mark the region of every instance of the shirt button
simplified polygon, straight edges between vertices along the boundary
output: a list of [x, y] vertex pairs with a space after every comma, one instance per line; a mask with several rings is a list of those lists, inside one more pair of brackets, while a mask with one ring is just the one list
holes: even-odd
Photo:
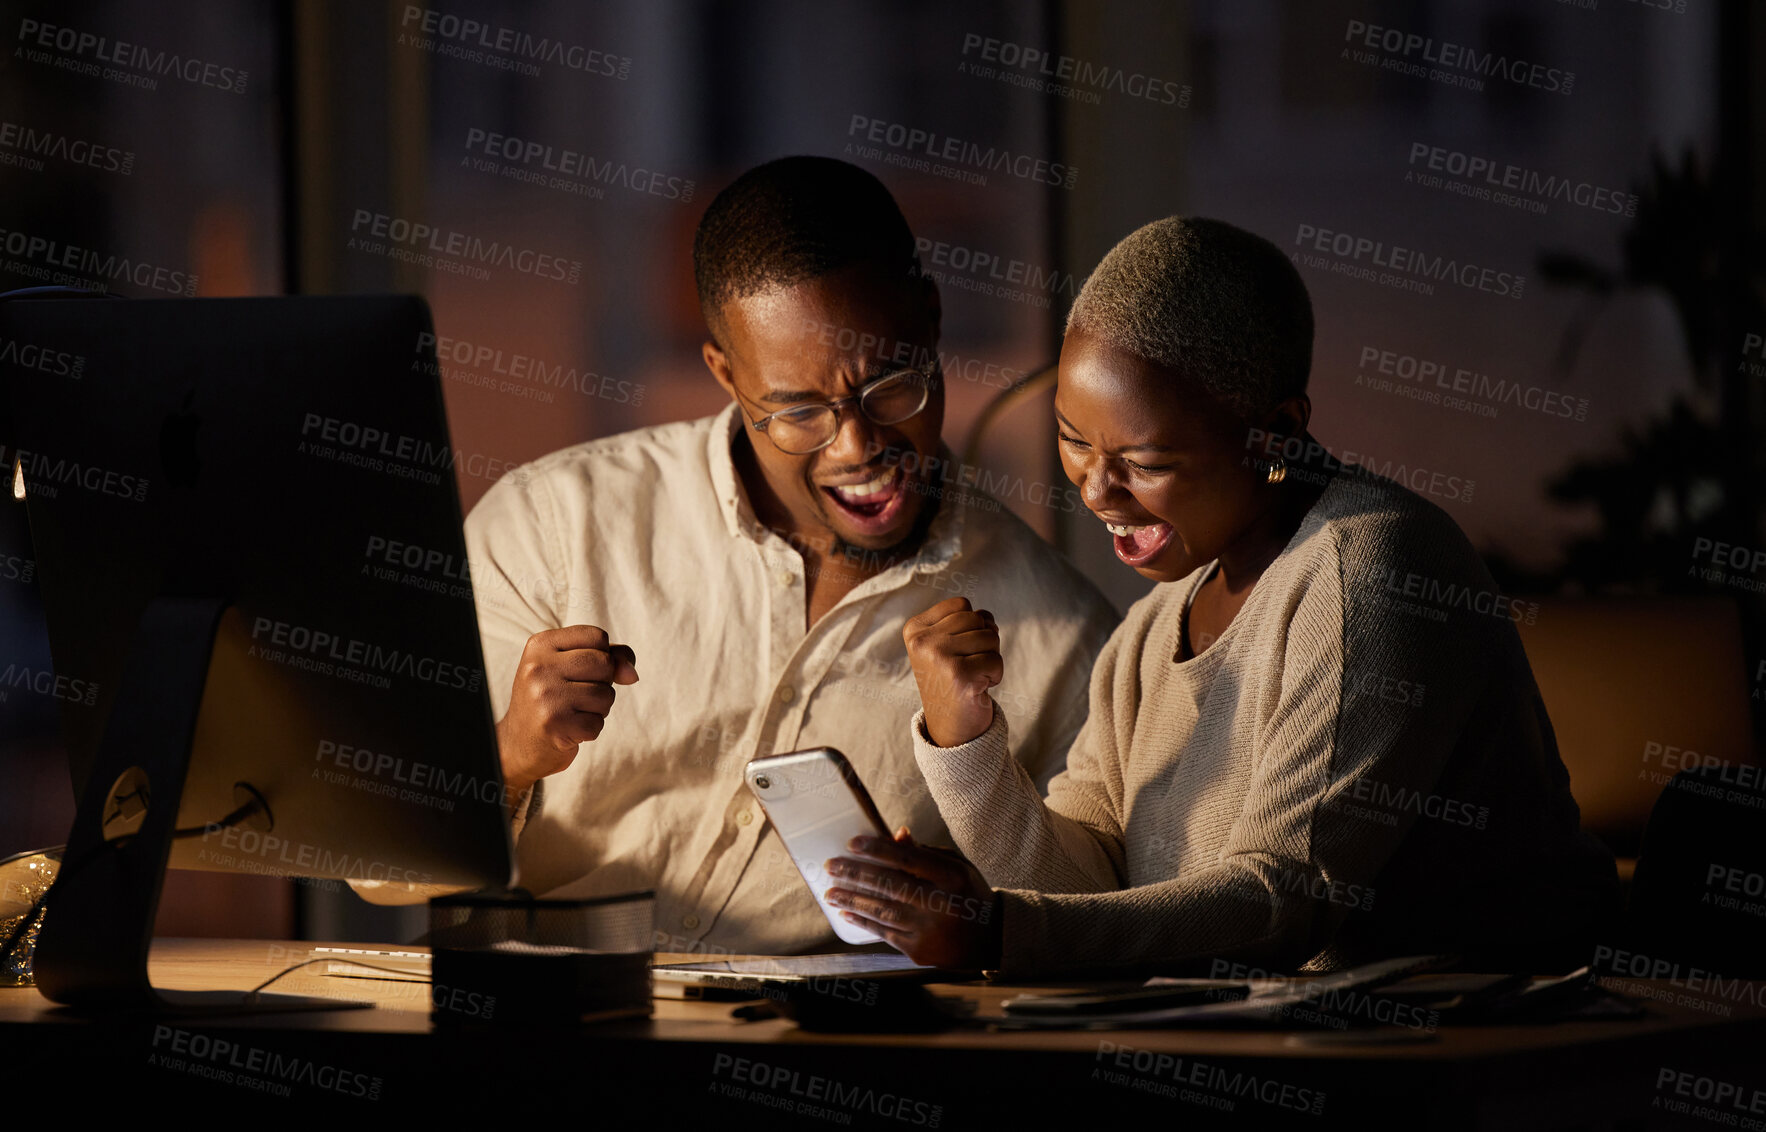
[[795, 689], [789, 685], [782, 685], [778, 692], [778, 698], [781, 703], [789, 704], [795, 699], [796, 695]]
[[688, 930], [693, 930], [697, 928], [700, 922], [698, 917], [694, 914], [688, 914], [682, 918], [682, 926]]
[[743, 810], [737, 815], [736, 821], [739, 825], [746, 826], [752, 823], [753, 819], [753, 815], [751, 811]]
[[780, 570], [776, 576], [780, 586], [789, 587], [795, 583], [795, 576], [790, 570]]

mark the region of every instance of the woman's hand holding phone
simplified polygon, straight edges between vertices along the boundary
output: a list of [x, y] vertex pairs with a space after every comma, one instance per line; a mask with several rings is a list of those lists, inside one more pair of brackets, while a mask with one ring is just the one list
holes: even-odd
[[920, 846], [903, 826], [892, 840], [880, 837], [856, 837], [848, 844], [849, 855], [829, 860], [826, 871], [837, 885], [826, 892], [827, 902], [841, 909], [845, 920], [876, 933], [917, 964], [975, 970], [999, 966], [1002, 946], [1001, 910], [998, 895], [970, 862], [953, 850]]
[[928, 737], [940, 747], [956, 747], [981, 735], [992, 723], [995, 707], [988, 690], [1002, 681], [1003, 669], [999, 632], [991, 612], [973, 609], [967, 598], [957, 597], [940, 602], [905, 622], [903, 636], [922, 702]]

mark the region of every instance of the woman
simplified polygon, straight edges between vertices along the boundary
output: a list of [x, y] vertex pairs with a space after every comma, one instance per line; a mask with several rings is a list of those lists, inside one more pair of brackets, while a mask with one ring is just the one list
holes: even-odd
[[904, 629], [924, 708], [914, 720], [918, 764], [965, 859], [898, 839], [864, 839], [830, 867], [839, 879], [830, 899], [919, 962], [1029, 974], [1124, 965], [1178, 967], [1223, 961], [1317, 971], [1405, 953], [1460, 953], [1487, 970], [1581, 964], [1617, 891], [1611, 854], [1579, 830], [1579, 814], [1513, 621], [1527, 612], [1501, 596], [1478, 556], [1447, 514], [1396, 483], [1334, 461], [1309, 433], [1312, 308], [1297, 271], [1273, 244], [1221, 222], [1173, 217], [1141, 227], [1108, 254], [1073, 305], [1061, 354], [1055, 405], [1062, 465], [1130, 568], [1160, 584], [1132, 607], [1093, 668], [1089, 718], [1045, 800], [1007, 753], [1008, 720], [986, 691], [1009, 676], [991, 615], [953, 598], [912, 619]]

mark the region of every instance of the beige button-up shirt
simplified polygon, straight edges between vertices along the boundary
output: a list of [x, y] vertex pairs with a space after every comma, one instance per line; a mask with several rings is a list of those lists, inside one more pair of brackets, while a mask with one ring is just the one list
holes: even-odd
[[1042, 787], [1059, 771], [1085, 715], [1091, 663], [1118, 619], [1106, 600], [1077, 570], [995, 499], [952, 483], [917, 555], [860, 584], [806, 632], [805, 564], [797, 550], [756, 520], [732, 461], [731, 446], [741, 421], [733, 405], [714, 417], [633, 431], [557, 451], [508, 474], [487, 492], [465, 523], [490, 693], [497, 718], [507, 712], [517, 663], [531, 634], [573, 624], [595, 624], [635, 651], [639, 683], [620, 687], [602, 735], [582, 746], [571, 767], [540, 782], [517, 811], [517, 883], [537, 894], [565, 898], [655, 888], [658, 950], [791, 953], [841, 946], [741, 774], [748, 759], [827, 745], [844, 752], [892, 828], [905, 824], [925, 843], [951, 843], [916, 763], [910, 723], [920, 703], [901, 635], [904, 620], [956, 594], [995, 612], [1007, 673], [995, 694], [1014, 719], [1011, 753]]

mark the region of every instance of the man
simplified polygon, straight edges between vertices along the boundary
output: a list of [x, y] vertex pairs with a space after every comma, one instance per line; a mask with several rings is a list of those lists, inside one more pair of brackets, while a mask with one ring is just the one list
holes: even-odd
[[479, 503], [465, 524], [505, 781], [515, 801], [519, 883], [536, 894], [580, 896], [655, 888], [658, 950], [787, 953], [829, 948], [836, 938], [741, 776], [751, 757], [825, 745], [841, 749], [867, 785], [886, 820], [938, 841], [945, 830], [916, 766], [908, 723], [919, 701], [901, 637], [906, 620], [940, 598], [968, 597], [996, 612], [1002, 641], [1026, 661], [996, 693], [1026, 722], [1011, 751], [1041, 786], [1057, 772], [1084, 716], [1089, 668], [1116, 615], [1091, 584], [997, 501], [955, 485], [965, 480], [939, 441], [945, 396], [937, 363], [941, 308], [935, 285], [920, 274], [911, 232], [889, 193], [872, 175], [833, 159], [793, 156], [748, 171], [710, 204], [694, 241], [695, 276], [710, 335], [701, 354], [732, 403], [716, 416], [617, 435], [556, 452], [505, 476]]

